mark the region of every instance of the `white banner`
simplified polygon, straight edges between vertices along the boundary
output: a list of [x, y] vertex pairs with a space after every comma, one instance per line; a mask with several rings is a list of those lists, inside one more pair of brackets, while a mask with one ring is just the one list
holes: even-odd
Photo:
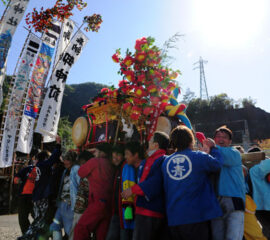
[[20, 117], [21, 116], [23, 96], [29, 80], [31, 69], [32, 71], [34, 59], [36, 58], [39, 48], [40, 44], [40, 40], [32, 34], [30, 34], [29, 39], [26, 46], [21, 58], [11, 95], [5, 120], [4, 127], [3, 138], [2, 136], [0, 155], [0, 167], [8, 167], [12, 165], [13, 152], [16, 134]]
[[16, 150], [21, 152], [29, 154], [31, 151], [32, 146], [33, 142], [33, 134], [35, 119], [29, 116], [25, 115], [23, 115], [21, 122], [20, 130], [18, 140], [17, 148]]
[[[82, 50], [88, 41], [88, 38], [79, 30], [74, 36], [56, 67], [55, 71], [52, 74], [50, 85], [47, 91], [43, 104], [39, 117], [36, 129], [35, 131], [42, 134], [42, 130], [46, 130], [43, 132], [48, 132], [53, 135], [57, 135], [58, 124], [60, 116], [61, 107], [64, 90], [68, 74], [71, 68], [80, 56]], [[55, 140], [55, 139], [45, 134], [43, 142], [50, 142]]]
[[42, 44], [38, 55], [29, 86], [21, 124], [17, 146], [17, 151], [25, 153], [30, 153], [32, 146], [33, 131], [35, 122], [40, 106], [40, 102], [42, 97], [44, 85], [46, 81], [47, 77], [51, 64], [53, 55], [55, 48], [56, 42], [59, 37], [60, 31], [60, 25], [58, 22], [53, 24], [53, 28], [49, 30], [44, 34], [42, 38], [44, 42]]
[[[11, 44], [12, 38], [23, 16], [29, 2], [29, 0], [11, 0], [7, 11], [0, 26], [0, 90], [2, 91], [2, 87], [5, 76], [5, 67], [7, 59], [9, 49]], [[2, 103], [1, 99], [0, 98], [0, 107]], [[2, 97], [2, 93], [0, 94]]]
[[74, 28], [75, 23], [70, 19], [65, 19], [63, 24], [62, 27], [61, 35], [60, 35], [57, 49], [56, 54], [56, 56], [54, 64], [54, 69], [56, 66], [56, 65], [59, 61], [62, 56], [62, 55], [71, 39]]
[[[2, 88], [5, 77], [5, 74], [7, 65], [7, 61], [6, 61], [3, 68], [0, 70], [0, 108], [3, 102], [3, 92]], [[2, 71], [2, 75], [1, 73]]]

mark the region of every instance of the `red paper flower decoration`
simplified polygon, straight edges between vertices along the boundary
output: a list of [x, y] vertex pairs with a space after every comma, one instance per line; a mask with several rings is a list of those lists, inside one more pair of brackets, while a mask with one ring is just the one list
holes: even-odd
[[124, 73], [127, 79], [132, 82], [135, 80], [135, 75], [133, 71], [129, 70], [127, 71], [124, 72]]
[[120, 59], [119, 60], [119, 56], [120, 58], [119, 53], [115, 53], [112, 57], [113, 61], [117, 63], [119, 63]]
[[129, 55], [127, 56], [126, 57], [123, 61], [124, 64], [128, 67], [132, 65], [134, 61], [134, 59], [130, 56]]
[[136, 40], [135, 49], [138, 51], [142, 50], [142, 48], [143, 46], [148, 44], [148, 42], [146, 38], [144, 37], [140, 39], [138, 39]]
[[147, 119], [153, 121], [153, 113], [157, 112], [161, 113], [170, 102], [170, 95], [177, 85], [174, 79], [177, 77], [178, 73], [167, 67], [162, 65], [161, 61], [163, 57], [159, 48], [154, 45], [154, 39], [150, 37], [148, 38], [143, 37], [143, 38], [136, 40], [135, 49], [134, 53], [128, 50], [127, 49], [125, 57], [121, 57], [120, 49], [118, 49], [112, 58], [115, 62], [119, 63], [120, 67], [119, 73], [123, 78], [123, 80], [119, 81], [119, 88], [117, 91], [113, 90], [107, 93], [107, 101], [117, 96], [117, 101], [121, 102], [126, 116], [128, 115], [130, 120], [136, 123], [141, 119], [143, 123]]
[[146, 54], [143, 50], [142, 52], [138, 52], [135, 57], [135, 58], [137, 61], [142, 62], [146, 59]]
[[142, 97], [146, 95], [144, 88], [141, 86], [140, 87], [136, 87], [135, 90], [135, 95], [138, 97]]

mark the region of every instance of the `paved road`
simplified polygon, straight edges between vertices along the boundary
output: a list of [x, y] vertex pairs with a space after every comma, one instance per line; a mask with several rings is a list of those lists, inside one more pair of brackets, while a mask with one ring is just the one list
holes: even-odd
[[0, 240], [15, 240], [21, 234], [18, 222], [18, 215], [16, 214], [12, 214], [14, 215], [0, 215]]

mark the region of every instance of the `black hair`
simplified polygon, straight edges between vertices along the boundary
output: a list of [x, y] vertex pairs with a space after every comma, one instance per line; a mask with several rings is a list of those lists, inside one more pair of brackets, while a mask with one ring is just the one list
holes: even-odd
[[166, 151], [169, 145], [169, 137], [165, 132], [157, 131], [155, 133], [154, 131], [153, 142], [159, 143], [158, 144], [160, 149], [162, 149]]
[[195, 141], [193, 133], [188, 127], [181, 125], [178, 126], [172, 130], [170, 138], [172, 147], [178, 149], [176, 150], [180, 151], [184, 150], [190, 147], [190, 145], [195, 143]]
[[36, 156], [37, 161], [44, 161], [49, 158], [50, 155], [48, 151], [43, 151], [39, 152]]
[[72, 161], [70, 162], [75, 163], [77, 160], [77, 153], [74, 151], [70, 151], [72, 150], [69, 151], [65, 154], [63, 159], [65, 160]]
[[104, 142], [96, 146], [96, 150], [97, 148], [100, 152], [101, 151], [106, 154], [107, 158], [110, 158], [111, 156], [111, 151], [112, 149], [111, 144], [107, 143], [108, 142]]
[[30, 153], [30, 159], [31, 159], [37, 155], [39, 152], [40, 154], [40, 150], [36, 148], [32, 148], [31, 152]]
[[112, 147], [112, 153], [116, 153], [124, 155], [124, 151], [125, 149], [124, 145], [121, 145], [119, 144]]
[[89, 159], [94, 157], [94, 156], [91, 152], [84, 150], [86, 151], [81, 152], [78, 156], [78, 160], [80, 161], [83, 160], [88, 161]]
[[233, 135], [232, 131], [228, 128], [226, 127], [228, 126], [224, 125], [222, 126], [215, 130], [214, 138], [218, 132], [222, 132], [226, 133], [229, 137], [230, 140], [232, 140]]
[[132, 142], [128, 142], [125, 146], [125, 150], [127, 150], [131, 152], [133, 156], [134, 155], [137, 153], [138, 153], [138, 157], [141, 159], [145, 158], [144, 157], [143, 149], [140, 143], [136, 141], [130, 141]]

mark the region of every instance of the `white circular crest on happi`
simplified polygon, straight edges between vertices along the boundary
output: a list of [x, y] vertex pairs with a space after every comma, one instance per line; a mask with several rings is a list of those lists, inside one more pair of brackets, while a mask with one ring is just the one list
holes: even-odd
[[171, 157], [167, 163], [166, 169], [169, 176], [171, 178], [175, 180], [182, 180], [189, 176], [192, 171], [192, 165], [191, 161], [188, 156], [180, 154], [176, 154], [175, 156]]

